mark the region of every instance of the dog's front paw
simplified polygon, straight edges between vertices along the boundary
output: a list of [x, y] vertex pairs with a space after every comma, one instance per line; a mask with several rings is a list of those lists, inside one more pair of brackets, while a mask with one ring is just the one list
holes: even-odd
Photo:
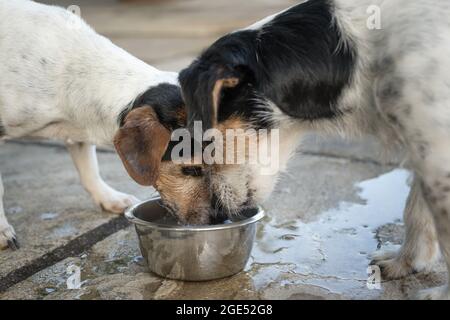
[[414, 300], [450, 300], [450, 290], [447, 284], [444, 286], [436, 287], [422, 290], [418, 291], [412, 298]]
[[14, 230], [13, 227], [8, 224], [4, 225], [0, 225], [0, 248], [1, 250], [9, 248], [13, 250], [17, 250], [20, 247]]
[[401, 257], [396, 250], [380, 250], [375, 252], [371, 256], [372, 260], [370, 264], [373, 265], [379, 265], [383, 279], [388, 280], [393, 279], [397, 279], [402, 278], [408, 275], [416, 272], [416, 271], [407, 260]]
[[100, 193], [94, 197], [95, 202], [102, 208], [102, 210], [114, 213], [122, 213], [128, 208], [133, 205], [138, 203], [139, 199], [131, 195], [119, 192], [111, 188], [107, 188]]

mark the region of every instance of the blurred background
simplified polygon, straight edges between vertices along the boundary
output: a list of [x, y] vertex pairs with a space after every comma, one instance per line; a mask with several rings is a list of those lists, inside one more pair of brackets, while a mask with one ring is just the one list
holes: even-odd
[[168, 70], [177, 71], [185, 66], [204, 48], [217, 38], [226, 33], [249, 25], [268, 15], [273, 14], [300, 1], [288, 0], [197, 0], [59, 0], [54, 1], [46, 0], [38, 2], [63, 6], [67, 8], [72, 5], [78, 6], [81, 10], [81, 16], [98, 32], [141, 59], [159, 68]]
[[[299, 0], [146, 0], [44, 0], [39, 2], [67, 7], [79, 6], [81, 17], [98, 32], [129, 52], [148, 63], [162, 70], [179, 71], [190, 64], [195, 57], [217, 39], [227, 33], [250, 25], [266, 17], [303, 1]], [[380, 146], [372, 137], [364, 137], [350, 142], [336, 137], [328, 137], [324, 139], [316, 135], [309, 135], [302, 149], [306, 152], [339, 156], [345, 156], [366, 159], [376, 159], [383, 162], [397, 161], [397, 157], [381, 155]]]

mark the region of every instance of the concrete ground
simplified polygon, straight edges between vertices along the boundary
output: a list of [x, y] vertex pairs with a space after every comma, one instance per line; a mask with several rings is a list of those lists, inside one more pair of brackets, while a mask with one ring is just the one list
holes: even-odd
[[[140, 253], [134, 229], [120, 216], [101, 212], [81, 187], [75, 170], [67, 153], [60, 145], [43, 142], [15, 141], [0, 146], [0, 167], [5, 187], [5, 206], [8, 219], [16, 228], [22, 247], [19, 251], [0, 251], [0, 299], [307, 299], [404, 299], [418, 289], [441, 284], [446, 276], [441, 264], [428, 274], [419, 273], [397, 281], [383, 281], [380, 288], [367, 287], [369, 254], [379, 248], [395, 247], [401, 243], [404, 230], [401, 217], [409, 187], [409, 171], [397, 168], [401, 155], [380, 159], [380, 148], [372, 139], [366, 138], [353, 143], [311, 136], [291, 162], [289, 173], [284, 174], [274, 194], [264, 205], [267, 216], [258, 228], [257, 239], [251, 258], [244, 271], [230, 278], [202, 283], [182, 282], [162, 279], [148, 272]], [[129, 5], [117, 4], [114, 0], [80, 1], [69, 0], [63, 5], [80, 4], [82, 16], [100, 32], [147, 62], [164, 69], [180, 70], [205, 46], [223, 33], [247, 25], [296, 1], [280, 0], [241, 1], [231, 0], [208, 1], [204, 0], [162, 1], [152, 5], [139, 4]], [[137, 186], [126, 174], [117, 156], [107, 150], [98, 153], [102, 174], [106, 181], [119, 190], [132, 193], [143, 199], [151, 197], [155, 190]], [[82, 289], [67, 290], [68, 269], [71, 265], [81, 267]]]

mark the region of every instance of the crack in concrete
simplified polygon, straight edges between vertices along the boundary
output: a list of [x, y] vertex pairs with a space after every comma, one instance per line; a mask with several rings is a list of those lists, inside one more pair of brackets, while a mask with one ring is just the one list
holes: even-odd
[[51, 251], [40, 257], [0, 278], [0, 293], [5, 291], [12, 286], [57, 263], [67, 258], [79, 255], [89, 249], [97, 243], [103, 240], [107, 237], [129, 226], [129, 223], [124, 216], [120, 216], [91, 230], [61, 246]]

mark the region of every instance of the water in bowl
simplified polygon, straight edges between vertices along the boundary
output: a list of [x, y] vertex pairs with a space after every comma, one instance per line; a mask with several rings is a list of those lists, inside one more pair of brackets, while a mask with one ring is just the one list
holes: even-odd
[[[188, 226], [190, 225], [185, 225], [180, 222], [176, 216], [168, 211], [161, 203], [157, 203], [159, 208], [152, 207], [153, 212], [159, 212], [151, 220], [151, 222], [161, 225], [170, 226]], [[228, 224], [233, 222], [226, 215], [222, 214], [215, 215], [217, 216], [212, 217], [209, 225], [213, 225]]]
[[[152, 201], [143, 205], [133, 213], [136, 217], [142, 220], [165, 226], [186, 226], [179, 221], [177, 217], [164, 207], [160, 201]], [[234, 222], [238, 222], [246, 219], [252, 216], [256, 213], [258, 209], [256, 208], [254, 209], [247, 209], [237, 215], [233, 215], [231, 218], [226, 215], [227, 214], [219, 213], [212, 217], [209, 225], [216, 225], [229, 224]]]

